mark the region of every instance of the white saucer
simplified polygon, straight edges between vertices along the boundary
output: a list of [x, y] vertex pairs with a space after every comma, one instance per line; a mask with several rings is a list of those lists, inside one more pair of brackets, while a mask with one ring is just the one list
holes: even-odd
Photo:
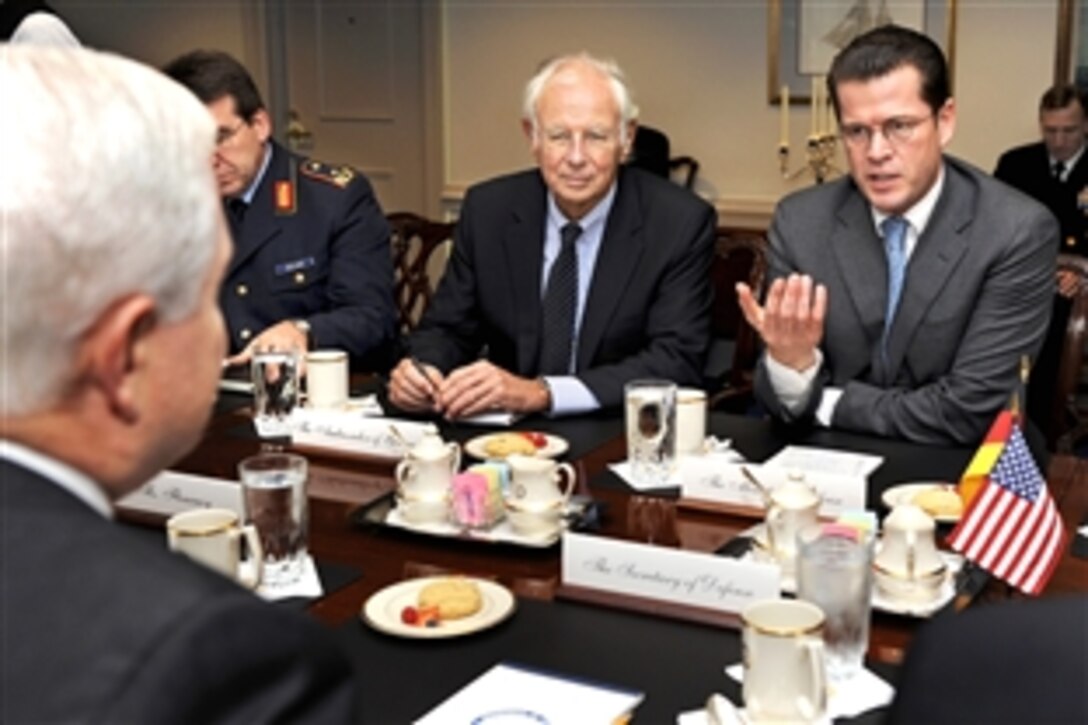
[[[487, 443], [496, 436], [511, 433], [517, 433], [521, 431], [508, 431], [503, 433], [494, 433], [478, 436], [467, 441], [464, 445], [465, 452], [477, 459], [483, 460], [503, 458], [489, 455], [487, 451]], [[536, 450], [535, 456], [546, 458], [555, 458], [565, 453], [569, 448], [568, 442], [563, 437], [542, 433], [546, 441], [544, 446]]]

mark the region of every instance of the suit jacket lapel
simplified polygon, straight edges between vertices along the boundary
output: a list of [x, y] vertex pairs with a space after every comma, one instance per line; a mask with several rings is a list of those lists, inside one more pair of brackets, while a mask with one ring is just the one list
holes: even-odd
[[963, 232], [971, 223], [975, 206], [975, 189], [961, 178], [953, 166], [945, 163], [946, 182], [932, 215], [909, 260], [903, 291], [888, 343], [889, 382], [894, 380], [909, 346], [934, 300], [949, 281], [960, 259], [967, 252], [967, 243]]
[[640, 191], [632, 177], [621, 168], [616, 196], [605, 227], [594, 269], [581, 322], [577, 360], [577, 370], [584, 370], [590, 366], [616, 308], [642, 256], [647, 241], [641, 233], [642, 223]]
[[535, 374], [539, 355], [541, 311], [541, 280], [546, 222], [546, 188], [538, 173], [533, 179], [536, 187], [533, 192], [524, 196], [524, 201], [513, 209], [510, 224], [506, 230], [503, 246], [505, 252], [511, 293], [514, 303], [518, 373], [526, 376]]
[[869, 206], [861, 193], [855, 189], [855, 193], [849, 194], [837, 213], [838, 223], [832, 233], [830, 247], [840, 271], [841, 280], [846, 289], [871, 351], [879, 346], [883, 328], [884, 313], [887, 297], [887, 263], [881, 240], [876, 233]]
[[290, 179], [289, 159], [286, 151], [272, 143], [272, 156], [265, 174], [258, 186], [246, 215], [241, 235], [234, 240], [234, 252], [228, 270], [228, 276], [232, 273], [272, 238], [280, 233], [282, 221], [275, 213], [274, 200], [275, 181]]

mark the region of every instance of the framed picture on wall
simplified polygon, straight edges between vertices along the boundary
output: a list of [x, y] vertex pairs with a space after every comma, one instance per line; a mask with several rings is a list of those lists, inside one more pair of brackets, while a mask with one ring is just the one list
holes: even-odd
[[947, 58], [951, 82], [954, 67], [956, 0], [771, 0], [768, 4], [768, 102], [773, 105], [781, 104], [781, 87], [788, 86], [790, 104], [807, 104], [811, 102], [812, 77], [826, 74], [834, 55], [855, 37], [876, 26], [891, 23], [917, 29], [927, 34], [939, 44]]
[[1058, 31], [1057, 35], [1054, 83], [1059, 84], [1074, 82], [1083, 90], [1088, 91], [1088, 0], [1060, 0], [1058, 14]]

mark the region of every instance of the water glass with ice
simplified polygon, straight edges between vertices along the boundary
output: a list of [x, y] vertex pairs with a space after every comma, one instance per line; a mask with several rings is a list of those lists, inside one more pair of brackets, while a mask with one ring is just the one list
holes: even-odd
[[798, 598], [817, 605], [825, 614], [824, 632], [825, 652], [828, 678], [832, 681], [846, 681], [861, 671], [868, 646], [872, 583], [873, 537], [871, 533], [839, 524], [818, 524], [802, 529], [798, 535], [797, 573], [798, 577]]
[[242, 483], [246, 521], [256, 526], [264, 554], [262, 581], [269, 586], [281, 586], [295, 582], [300, 578], [307, 554], [308, 511], [306, 488], [308, 469], [306, 458], [286, 453], [262, 453], [244, 460], [238, 465]]
[[639, 380], [627, 383], [625, 387], [626, 415], [626, 438], [630, 474], [637, 483], [655, 486], [663, 486], [667, 484], [675, 466], [676, 450], [676, 408], [677, 386], [671, 382], [658, 380]]
[[280, 437], [290, 435], [290, 416], [298, 403], [299, 390], [300, 357], [297, 351], [268, 351], [254, 353], [251, 364], [251, 372], [254, 389], [254, 421], [258, 434], [263, 437]]

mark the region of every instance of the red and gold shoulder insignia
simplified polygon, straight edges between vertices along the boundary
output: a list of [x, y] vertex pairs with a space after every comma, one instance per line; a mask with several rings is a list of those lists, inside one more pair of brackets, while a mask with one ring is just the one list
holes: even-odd
[[334, 185], [340, 188], [346, 188], [356, 175], [355, 169], [345, 165], [331, 165], [312, 160], [309, 160], [300, 165], [300, 172], [306, 177]]

